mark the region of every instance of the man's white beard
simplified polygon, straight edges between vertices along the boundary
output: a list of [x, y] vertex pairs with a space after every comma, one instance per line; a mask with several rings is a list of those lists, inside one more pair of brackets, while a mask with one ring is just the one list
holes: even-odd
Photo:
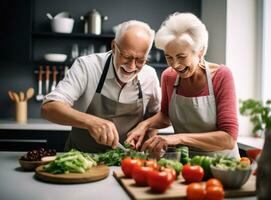
[[121, 65], [117, 70], [115, 66], [116, 73], [120, 81], [124, 83], [127, 83], [131, 81], [136, 77], [139, 72], [139, 70], [137, 70], [130, 75], [126, 75], [121, 72], [121, 68], [123, 68], [127, 71], [130, 71], [125, 69], [127, 69], [125, 65]]

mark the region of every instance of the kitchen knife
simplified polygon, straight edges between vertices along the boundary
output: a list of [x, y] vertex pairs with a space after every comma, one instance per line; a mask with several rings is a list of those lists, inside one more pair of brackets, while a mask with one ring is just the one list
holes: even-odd
[[117, 146], [119, 148], [126, 152], [130, 151], [126, 148], [119, 142]]

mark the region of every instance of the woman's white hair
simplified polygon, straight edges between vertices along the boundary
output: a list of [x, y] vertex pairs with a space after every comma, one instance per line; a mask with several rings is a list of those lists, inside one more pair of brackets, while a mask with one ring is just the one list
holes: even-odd
[[116, 27], [115, 40], [118, 44], [119, 43], [121, 39], [125, 32], [131, 28], [138, 27], [145, 31], [150, 38], [150, 48], [149, 46], [148, 52], [149, 52], [152, 46], [154, 40], [155, 32], [154, 30], [150, 28], [150, 26], [146, 23], [140, 21], [134, 20], [129, 20], [131, 21], [127, 21], [120, 24]]
[[205, 25], [201, 21], [201, 20], [191, 13], [178, 13], [178, 12], [171, 15], [162, 23], [160, 28], [156, 34], [155, 41], [155, 46], [159, 49], [165, 50], [165, 48], [169, 42], [177, 39], [185, 42], [191, 45], [193, 51], [198, 52], [204, 50], [203, 55], [205, 55], [208, 47], [208, 32]]

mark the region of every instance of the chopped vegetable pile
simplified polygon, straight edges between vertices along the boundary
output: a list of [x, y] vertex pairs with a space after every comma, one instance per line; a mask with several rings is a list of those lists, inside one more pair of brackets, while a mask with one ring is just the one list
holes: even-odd
[[129, 145], [128, 144], [124, 144], [124, 146], [130, 151], [125, 152], [121, 149], [116, 149], [110, 150], [104, 153], [96, 154], [95, 153], [94, 158], [96, 162], [105, 164], [109, 166], [120, 166], [121, 162], [121, 160], [125, 157], [138, 158], [142, 159], [146, 159], [148, 156], [148, 154], [131, 149]]
[[57, 157], [54, 161], [49, 163], [42, 168], [47, 172], [55, 174], [66, 173], [74, 172], [75, 173], [83, 173], [90, 168], [97, 165], [97, 163], [91, 156], [86, 153], [85, 153], [72, 149], [72, 150]]

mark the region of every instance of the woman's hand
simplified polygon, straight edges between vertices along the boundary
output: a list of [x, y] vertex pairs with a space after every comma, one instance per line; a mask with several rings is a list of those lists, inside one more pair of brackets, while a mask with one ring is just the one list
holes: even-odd
[[160, 155], [161, 151], [166, 150], [168, 146], [176, 146], [178, 143], [178, 139], [177, 141], [176, 135], [169, 135], [165, 136], [157, 135], [147, 140], [143, 145], [141, 151], [148, 151], [149, 153], [155, 157], [160, 157]]
[[145, 127], [144, 123], [139, 123], [136, 127], [127, 134], [127, 137], [126, 142], [132, 146], [133, 148], [138, 149], [141, 145], [147, 131], [146, 126]]

